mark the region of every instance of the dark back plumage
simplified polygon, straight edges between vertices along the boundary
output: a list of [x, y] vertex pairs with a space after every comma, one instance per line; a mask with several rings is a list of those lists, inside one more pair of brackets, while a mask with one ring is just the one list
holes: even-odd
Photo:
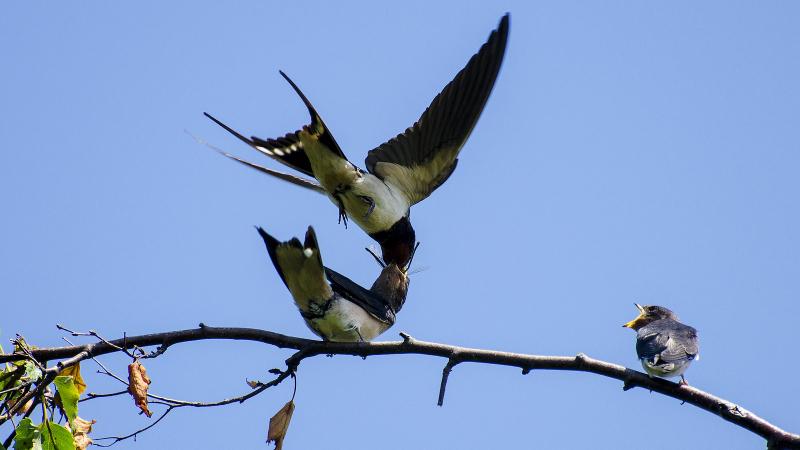
[[393, 325], [396, 319], [395, 311], [391, 307], [389, 300], [380, 295], [365, 288], [354, 282], [347, 277], [327, 267], [325, 269], [326, 275], [331, 284], [334, 292], [358, 305], [378, 320]]
[[639, 329], [637, 333], [636, 350], [639, 358], [651, 361], [657, 356], [659, 360], [668, 363], [680, 362], [695, 359], [699, 351], [699, 343], [696, 329], [671, 319], [660, 319], [652, 322]]

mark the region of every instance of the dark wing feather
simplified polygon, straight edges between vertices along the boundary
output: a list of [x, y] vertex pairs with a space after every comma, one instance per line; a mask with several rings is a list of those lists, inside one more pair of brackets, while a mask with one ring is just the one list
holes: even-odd
[[305, 153], [301, 142], [297, 131], [276, 139], [262, 139], [254, 136], [250, 138], [246, 137], [214, 117], [208, 113], [203, 114], [239, 139], [258, 151], [292, 168], [309, 176], [314, 176], [309, 159]]
[[395, 320], [395, 314], [392, 310], [388, 302], [384, 297], [369, 290], [352, 281], [347, 277], [331, 269], [326, 267], [325, 272], [330, 282], [334, 292], [355, 303], [377, 319], [385, 323], [394, 324]]
[[658, 355], [658, 360], [667, 363], [691, 360], [695, 358], [699, 350], [697, 335], [695, 329], [669, 319], [665, 319], [653, 323], [641, 329], [637, 338], [636, 347], [638, 357], [652, 361]]
[[506, 46], [509, 27], [509, 17], [507, 13], [501, 20], [497, 29], [491, 33], [488, 40], [448, 85], [438, 94], [416, 122], [404, 132], [369, 152], [366, 161], [367, 170], [383, 179], [390, 181], [404, 190], [412, 204], [424, 199], [447, 179], [455, 168], [459, 151], [466, 141], [475, 125], [487, 101], [501, 66]]

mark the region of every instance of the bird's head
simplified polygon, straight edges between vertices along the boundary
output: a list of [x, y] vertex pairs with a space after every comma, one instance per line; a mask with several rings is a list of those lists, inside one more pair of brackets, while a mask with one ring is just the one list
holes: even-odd
[[408, 272], [415, 253], [420, 244], [416, 242], [416, 245], [412, 248], [408, 257], [404, 259], [405, 263], [400, 265], [395, 262], [385, 261], [385, 251], [383, 259], [369, 248], [365, 248], [374, 258], [383, 269], [380, 274], [373, 284], [371, 290], [378, 293], [386, 298], [391, 306], [395, 313], [399, 312], [405, 301], [407, 294], [410, 281]]
[[393, 263], [402, 268], [408, 266], [415, 250], [416, 238], [415, 231], [406, 215], [394, 224], [388, 230], [380, 231], [369, 235], [378, 242], [381, 248], [382, 258], [379, 259], [386, 264]]
[[661, 306], [647, 305], [643, 306], [635, 303], [634, 304], [639, 311], [639, 315], [634, 319], [624, 324], [623, 327], [625, 327], [637, 330], [657, 320], [666, 319], [670, 319], [677, 320], [677, 316], [670, 310]]
[[391, 263], [384, 266], [380, 274], [373, 284], [371, 290], [383, 296], [389, 303], [395, 313], [399, 312], [404, 304], [407, 294], [410, 280], [406, 271], [393, 263]]

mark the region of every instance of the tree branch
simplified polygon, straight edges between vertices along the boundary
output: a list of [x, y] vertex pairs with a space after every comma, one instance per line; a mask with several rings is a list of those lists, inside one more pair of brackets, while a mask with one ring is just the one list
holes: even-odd
[[[685, 386], [658, 378], [652, 378], [645, 374], [613, 363], [595, 359], [581, 353], [575, 356], [543, 356], [461, 347], [417, 340], [402, 332], [403, 341], [393, 342], [353, 343], [326, 342], [294, 337], [260, 329], [211, 327], [200, 324], [199, 328], [127, 337], [120, 339], [66, 347], [42, 348], [30, 350], [30, 355], [41, 362], [69, 358], [45, 370], [44, 380], [49, 384], [60, 369], [88, 358], [138, 347], [159, 346], [151, 355], [157, 356], [164, 353], [169, 346], [185, 342], [214, 339], [255, 341], [281, 348], [290, 348], [298, 351], [285, 361], [288, 367], [286, 373], [292, 373], [303, 359], [320, 355], [335, 354], [361, 356], [404, 354], [420, 354], [445, 358], [449, 361], [445, 367], [440, 388], [440, 400], [442, 402], [448, 376], [454, 365], [468, 362], [519, 367], [525, 374], [531, 370], [562, 370], [587, 372], [623, 381], [623, 390], [639, 387], [668, 396], [710, 412], [766, 439], [770, 449], [800, 449], [800, 435], [788, 432], [738, 405], [692, 386]], [[0, 354], [0, 363], [21, 360], [30, 356], [22, 354]], [[40, 383], [24, 397], [32, 398], [44, 387]], [[20, 403], [28, 400], [23, 398]]]

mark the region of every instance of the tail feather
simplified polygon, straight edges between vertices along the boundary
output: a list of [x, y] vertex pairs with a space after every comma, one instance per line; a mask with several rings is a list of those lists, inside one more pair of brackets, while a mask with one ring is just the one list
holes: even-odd
[[206, 141], [195, 136], [189, 132], [184, 131], [198, 143], [204, 145], [209, 148], [224, 156], [263, 173], [305, 188], [315, 191], [324, 195], [327, 192], [315, 180], [305, 178], [276, 170], [245, 160], [227, 152], [216, 146]]
[[248, 138], [243, 135], [208, 113], [204, 111], [204, 115], [213, 121], [218, 125], [254, 149], [304, 174], [312, 177], [314, 176], [310, 161], [303, 148], [298, 132], [289, 133], [282, 137], [275, 139], [262, 139], [255, 137]]
[[311, 118], [311, 123], [305, 128], [314, 136], [326, 147], [335, 154], [346, 160], [346, 157], [328, 129], [321, 117], [308, 99], [295, 83], [282, 71], [278, 71], [281, 75], [291, 86], [301, 99], [307, 108]]
[[320, 267], [323, 267], [321, 256], [321, 252], [319, 251], [319, 247], [315, 232], [312, 226], [309, 226], [306, 232], [304, 242], [304, 249], [308, 249], [312, 250], [318, 261]]
[[283, 282], [288, 288], [288, 284], [285, 277], [277, 258], [277, 247], [282, 243], [269, 234], [261, 227], [257, 226], [256, 228], [259, 234], [262, 238], [264, 242], [271, 260], [275, 268]]
[[256, 228], [264, 241], [273, 264], [280, 277], [291, 293], [298, 307], [304, 312], [308, 311], [310, 301], [320, 301], [328, 299], [332, 296], [333, 292], [326, 277], [319, 250], [316, 244], [313, 228], [310, 227], [305, 240], [314, 246], [305, 245], [296, 237], [284, 242], [279, 241], [270, 235], [260, 227]]

